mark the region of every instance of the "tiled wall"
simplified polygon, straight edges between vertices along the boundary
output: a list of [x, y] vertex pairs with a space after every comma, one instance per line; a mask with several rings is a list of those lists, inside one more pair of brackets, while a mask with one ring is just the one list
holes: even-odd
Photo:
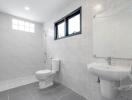
[[0, 81], [9, 80], [16, 78], [23, 77], [34, 74], [34, 72], [40, 69], [43, 69], [44, 67], [43, 53], [45, 49], [44, 50], [44, 46], [42, 49], [42, 39], [43, 25], [39, 23], [35, 23], [35, 33], [31, 33], [20, 31], [12, 30], [12, 18], [18, 18], [4, 13], [0, 13]]
[[[106, 100], [100, 96], [100, 88], [98, 83], [97, 82], [97, 77], [94, 76], [90, 74], [87, 70], [87, 64], [97, 61], [98, 62], [104, 62], [104, 59], [97, 59], [93, 58], [93, 42], [92, 37], [93, 39], [92, 28], [92, 15], [91, 6], [89, 2], [84, 0], [77, 0], [72, 3], [66, 6], [68, 7], [65, 9], [57, 15], [53, 16], [55, 17], [47, 23], [46, 23], [44, 28], [46, 33], [47, 38], [46, 36], [47, 50], [48, 56], [54, 57], [55, 58], [59, 58], [61, 61], [61, 69], [58, 80], [60, 82], [66, 86], [70, 88], [81, 95], [82, 95], [88, 99], [89, 100]], [[54, 40], [54, 22], [61, 18], [72, 11], [73, 11], [80, 6], [82, 6], [82, 34], [71, 37], [58, 40]], [[131, 93], [126, 92], [122, 92], [120, 96], [116, 99], [119, 100], [127, 100], [126, 98], [130, 98], [128, 100], [132, 100]], [[130, 61], [121, 61], [115, 60], [114, 59], [113, 64], [120, 64], [120, 62], [125, 65], [130, 65], [128, 64], [132, 62]]]

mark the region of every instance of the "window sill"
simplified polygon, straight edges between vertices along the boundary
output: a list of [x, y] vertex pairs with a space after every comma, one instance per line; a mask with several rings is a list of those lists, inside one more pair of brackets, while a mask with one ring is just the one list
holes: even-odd
[[70, 37], [81, 34], [81, 32], [77, 32], [77, 33], [70, 34], [67, 36], [62, 37], [54, 39], [54, 40], [58, 40]]

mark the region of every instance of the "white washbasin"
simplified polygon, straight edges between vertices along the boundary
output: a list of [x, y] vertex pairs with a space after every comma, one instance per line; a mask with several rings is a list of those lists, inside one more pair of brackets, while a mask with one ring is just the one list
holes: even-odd
[[96, 75], [102, 79], [104, 80], [113, 81], [120, 81], [127, 77], [128, 77], [129, 73], [130, 75], [131, 69], [130, 67], [120, 66], [115, 66], [109, 65], [105, 63], [91, 63], [93, 64], [88, 64], [87, 66], [89, 71], [95, 75]]

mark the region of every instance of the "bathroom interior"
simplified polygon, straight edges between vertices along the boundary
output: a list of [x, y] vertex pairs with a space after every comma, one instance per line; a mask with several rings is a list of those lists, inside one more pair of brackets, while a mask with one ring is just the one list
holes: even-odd
[[0, 0], [0, 100], [132, 100], [132, 32], [131, 28], [132, 24], [132, 0], [47, 0]]

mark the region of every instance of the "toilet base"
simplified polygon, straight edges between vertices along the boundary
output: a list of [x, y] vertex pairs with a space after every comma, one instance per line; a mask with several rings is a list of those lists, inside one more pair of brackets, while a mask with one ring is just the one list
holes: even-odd
[[49, 87], [53, 85], [54, 83], [51, 81], [40, 81], [39, 84], [39, 89], [44, 89]]

